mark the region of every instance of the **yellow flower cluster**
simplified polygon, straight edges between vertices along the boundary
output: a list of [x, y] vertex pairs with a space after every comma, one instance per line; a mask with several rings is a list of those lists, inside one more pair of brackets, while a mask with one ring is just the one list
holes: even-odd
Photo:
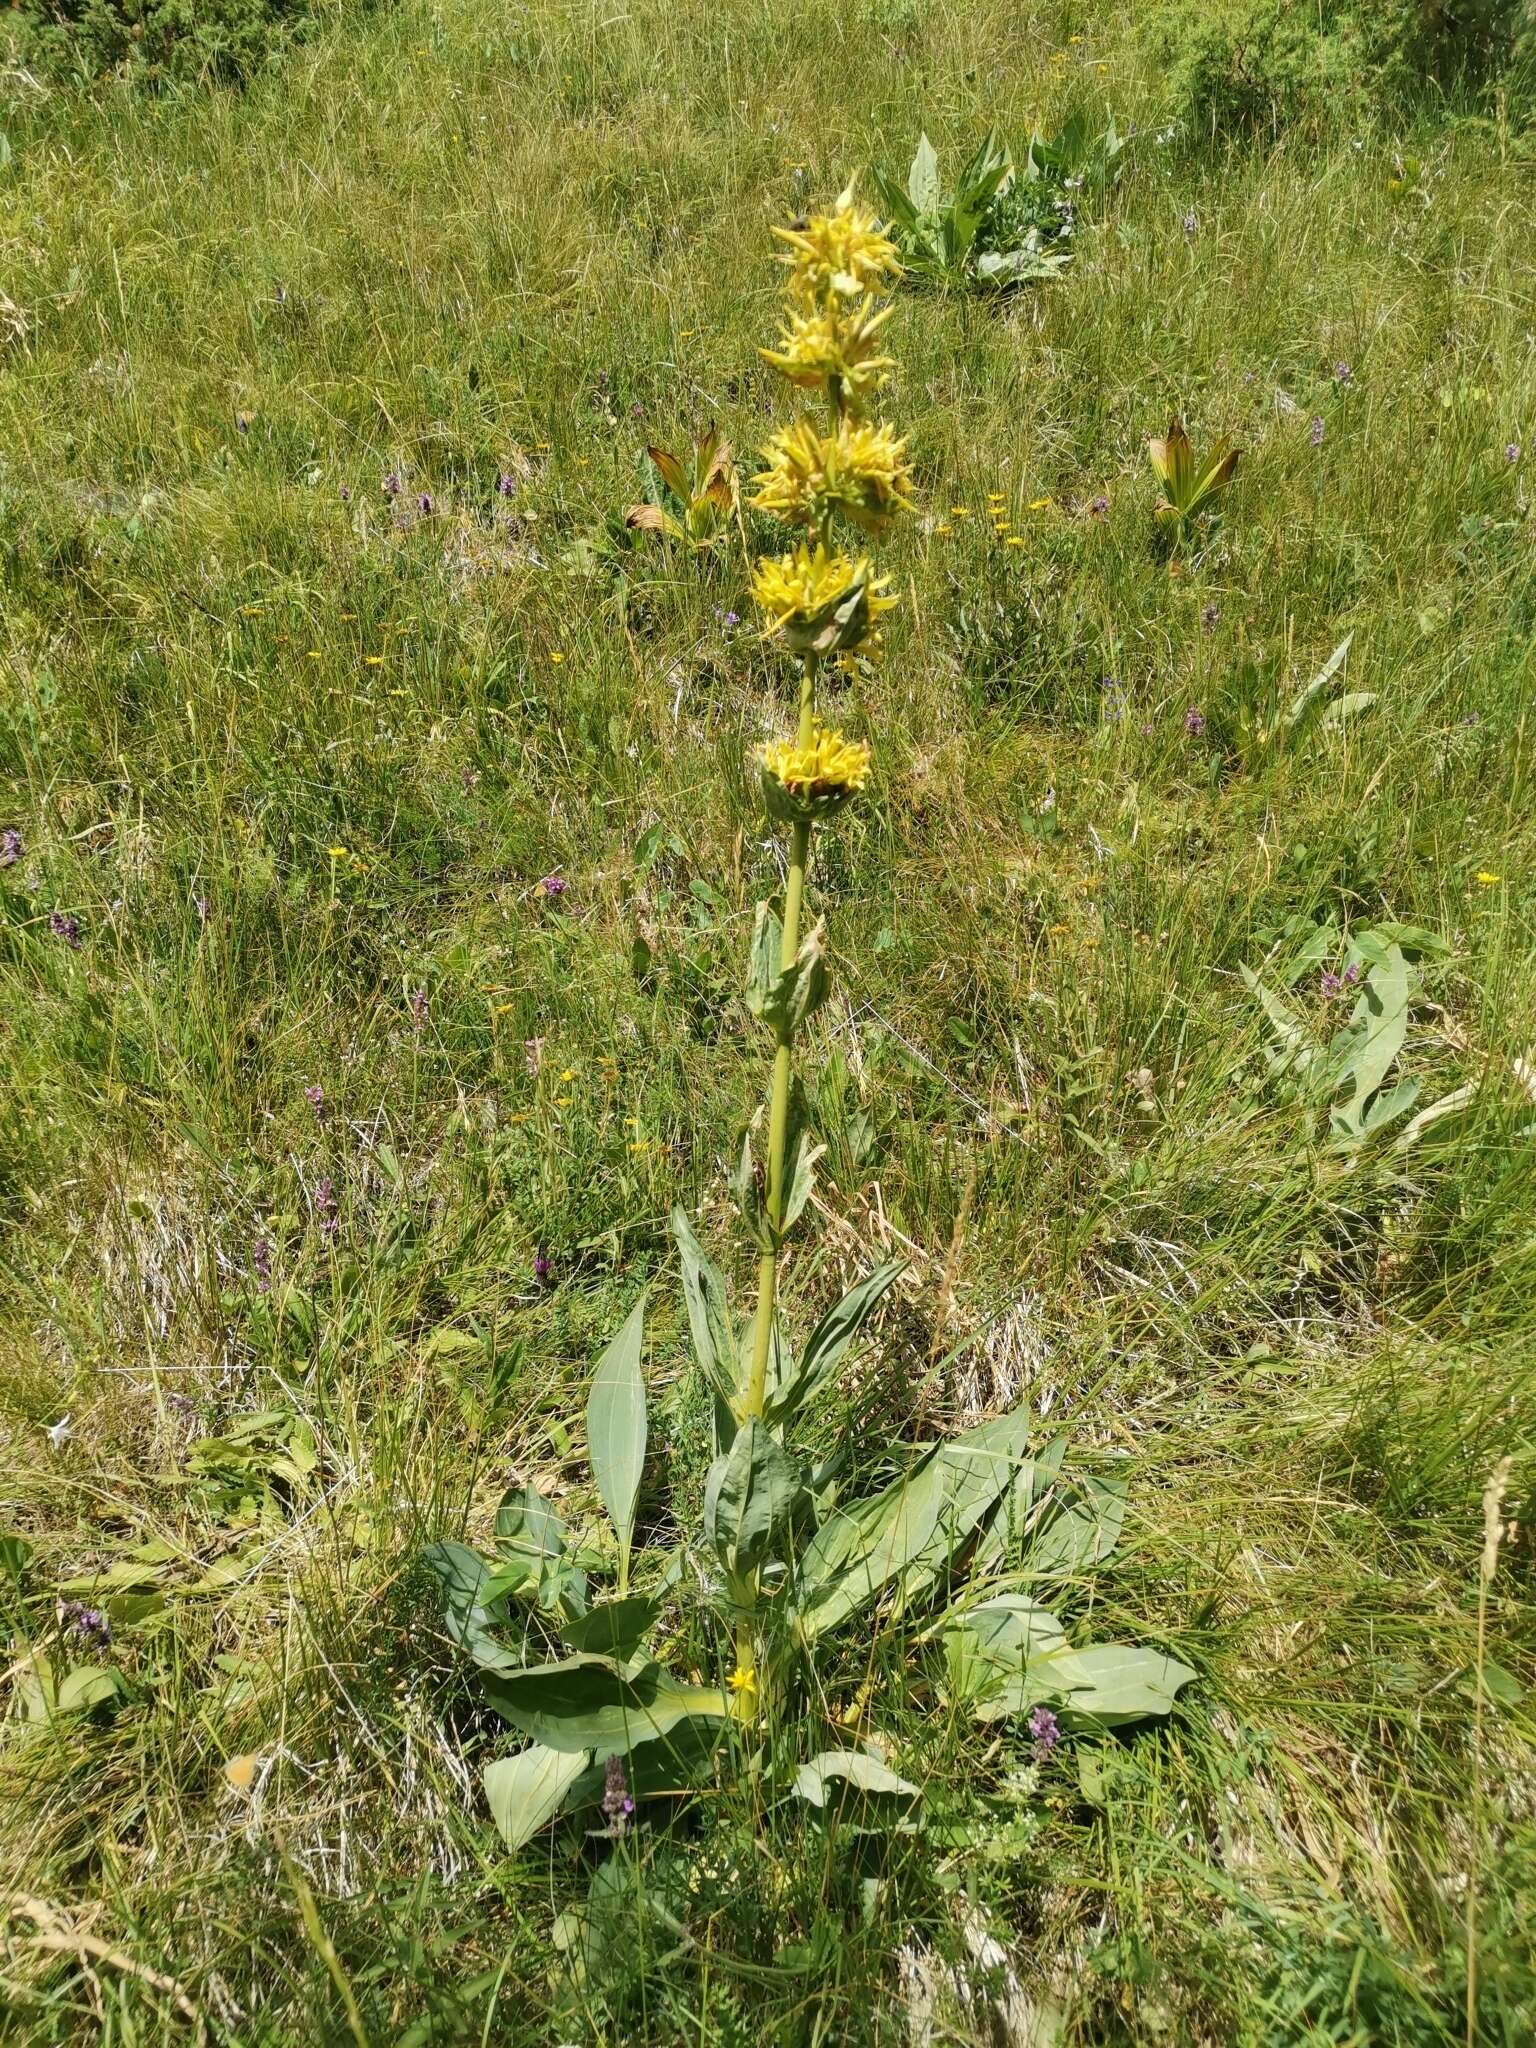
[[765, 772], [794, 800], [813, 803], [838, 802], [865, 788], [871, 762], [871, 751], [867, 743], [847, 740], [842, 734], [815, 723], [808, 744], [785, 740], [769, 744], [763, 755]]
[[883, 330], [891, 309], [878, 303], [902, 274], [896, 248], [870, 211], [855, 204], [850, 188], [829, 212], [777, 230], [788, 270], [784, 324], [776, 347], [762, 349], [763, 358], [796, 387], [825, 391], [831, 412], [826, 428], [804, 417], [775, 433], [763, 451], [764, 467], [753, 479], [752, 506], [809, 531], [808, 539], [788, 555], [759, 561], [753, 591], [767, 621], [766, 633], [807, 661], [805, 708], [814, 703], [814, 664], [819, 659], [849, 662], [870, 643], [878, 618], [896, 602], [884, 593], [888, 579], [872, 577], [867, 560], [854, 561], [832, 546], [831, 523], [840, 516], [866, 532], [877, 533], [897, 514], [911, 509], [912, 475], [904, 443], [890, 428], [863, 418], [864, 407], [882, 384], [893, 360], [883, 352]]
[[789, 294], [803, 304], [811, 305], [828, 300], [845, 300], [888, 289], [887, 279], [894, 281], [902, 273], [896, 246], [880, 230], [873, 213], [854, 204], [851, 189], [842, 193], [832, 214], [812, 217], [799, 226], [773, 230], [788, 247], [781, 260], [790, 266]]
[[868, 531], [879, 531], [896, 513], [911, 509], [912, 474], [905, 455], [905, 443], [887, 427], [843, 419], [830, 434], [821, 434], [811, 422], [803, 419], [774, 435], [763, 451], [767, 466], [752, 479], [757, 492], [750, 503], [792, 523], [821, 526], [835, 513], [843, 514]]
[[867, 296], [846, 313], [829, 306], [803, 311], [790, 306], [778, 349], [763, 349], [758, 352], [791, 383], [803, 388], [836, 389], [844, 403], [857, 409], [880, 386], [894, 359], [879, 353], [879, 331], [894, 308], [875, 309]]
[[783, 632], [798, 620], [815, 621], [833, 617], [846, 599], [862, 588], [865, 602], [864, 628], [881, 613], [894, 607], [896, 600], [882, 595], [889, 578], [871, 579], [867, 560], [862, 558], [856, 563], [843, 553], [833, 552], [822, 543], [813, 548], [804, 543], [781, 557], [760, 557], [753, 575], [753, 597], [769, 621], [765, 638]]

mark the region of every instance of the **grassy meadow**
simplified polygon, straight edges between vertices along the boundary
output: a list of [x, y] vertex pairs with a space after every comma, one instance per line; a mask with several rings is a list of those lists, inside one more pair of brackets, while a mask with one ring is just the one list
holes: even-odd
[[[1130, 11], [978, 4], [401, 0], [337, 16], [244, 91], [73, 90], [5, 74], [0, 351], [0, 2038], [18, 2043], [973, 2044], [1520, 2045], [1536, 2037], [1536, 1599], [1528, 1527], [1536, 1462], [1535, 212], [1528, 147], [1505, 117], [1315, 122], [1216, 149], [1173, 120]], [[717, 420], [743, 465], [792, 404], [756, 355], [778, 319], [770, 229], [932, 138], [949, 167], [994, 123], [1017, 146], [1079, 105], [1115, 113], [1130, 149], [1060, 277], [1006, 296], [898, 290], [884, 413], [908, 436], [920, 505], [879, 553], [897, 595], [880, 660], [833, 682], [836, 721], [875, 749], [867, 796], [821, 833], [810, 889], [838, 962], [804, 1060], [822, 1179], [783, 1280], [797, 1329], [878, 1256], [911, 1263], [824, 1404], [870, 1465], [1023, 1402], [1083, 1467], [1126, 1482], [1120, 1548], [1066, 1594], [1074, 1623], [1170, 1651], [1199, 1674], [1166, 1721], [1036, 1754], [1021, 1723], [978, 1724], [946, 1703], [919, 1615], [828, 1637], [818, 1663], [826, 1726], [871, 1739], [925, 1795], [925, 1825], [885, 1842], [817, 1825], [725, 1750], [703, 1798], [613, 1846], [578, 1815], [506, 1853], [479, 1772], [520, 1740], [481, 1705], [419, 1556], [435, 1537], [485, 1543], [504, 1487], [535, 1480], [600, 1553], [584, 1408], [593, 1359], [650, 1281], [648, 1515], [690, 1528], [712, 1451], [666, 1224], [677, 1203], [744, 1293], [752, 1276], [725, 1182], [769, 1063], [740, 997], [755, 904], [782, 880], [754, 761], [793, 710], [793, 665], [757, 634], [749, 557], [781, 536], [752, 510], [698, 556], [623, 528], [647, 441], [676, 449]], [[1301, 1067], [1343, 1021], [1373, 943], [1409, 961], [1399, 1115], [1347, 1140]], [[1145, 446], [1175, 416], [1244, 450], [1209, 544], [1169, 560]], [[570, 1909], [622, 1854], [661, 1899], [581, 1958]], [[679, 1621], [669, 1661], [716, 1683], [722, 1644]], [[1347, 635], [1349, 653], [1302, 717], [1291, 707]]]

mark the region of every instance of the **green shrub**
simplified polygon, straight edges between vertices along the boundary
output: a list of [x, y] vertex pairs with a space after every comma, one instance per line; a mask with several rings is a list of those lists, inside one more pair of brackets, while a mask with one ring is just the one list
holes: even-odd
[[1434, 0], [1280, 0], [1169, 0], [1146, 15], [1142, 34], [1165, 77], [1173, 107], [1197, 135], [1232, 136], [1291, 127], [1323, 127], [1340, 118], [1354, 120], [1379, 107], [1402, 112], [1421, 102], [1478, 95], [1532, 57], [1533, 31], [1525, 0], [1469, 0], [1453, 9]]
[[126, 73], [146, 82], [243, 79], [264, 65], [306, 26], [315, 11], [311, 0], [20, 0], [16, 12], [28, 65], [53, 77], [96, 77], [112, 73]]

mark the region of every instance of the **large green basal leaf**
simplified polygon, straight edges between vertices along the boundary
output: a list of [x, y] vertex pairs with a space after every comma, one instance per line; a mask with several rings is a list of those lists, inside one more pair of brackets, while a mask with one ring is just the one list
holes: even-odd
[[902, 1604], [909, 1604], [929, 1588], [1015, 1478], [1028, 1441], [1029, 1419], [1023, 1409], [981, 1425], [934, 1451], [882, 1493], [828, 1518], [803, 1555], [798, 1568], [797, 1615], [801, 1636], [810, 1641], [859, 1611], [899, 1579]]
[[690, 1716], [726, 1718], [730, 1710], [721, 1690], [682, 1685], [653, 1662], [631, 1673], [612, 1659], [580, 1655], [554, 1663], [486, 1676], [484, 1696], [497, 1713], [537, 1741], [564, 1753], [591, 1749], [626, 1750], [639, 1743], [663, 1737]]
[[445, 1541], [426, 1545], [421, 1559], [438, 1580], [442, 1593], [444, 1629], [449, 1638], [487, 1671], [517, 1671], [520, 1660], [490, 1633], [491, 1624], [499, 1618], [494, 1609], [491, 1576], [482, 1560], [460, 1543]]
[[589, 1456], [597, 1488], [619, 1537], [622, 1572], [626, 1572], [645, 1457], [647, 1432], [644, 1378], [641, 1365], [644, 1307], [643, 1297], [605, 1352], [594, 1375], [587, 1410]]
[[559, 1752], [537, 1743], [516, 1756], [497, 1760], [487, 1767], [482, 1778], [490, 1810], [508, 1850], [517, 1851], [556, 1816], [588, 1764], [587, 1751]]

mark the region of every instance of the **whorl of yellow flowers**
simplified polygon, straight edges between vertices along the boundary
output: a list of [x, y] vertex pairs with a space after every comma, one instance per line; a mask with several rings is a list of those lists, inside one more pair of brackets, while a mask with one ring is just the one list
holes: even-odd
[[871, 751], [867, 743], [852, 741], [816, 722], [807, 743], [785, 740], [772, 743], [763, 751], [764, 794], [771, 812], [784, 819], [804, 819], [828, 815], [865, 787], [870, 768]]
[[888, 289], [887, 279], [894, 281], [902, 273], [896, 246], [880, 230], [874, 213], [854, 203], [851, 187], [840, 196], [832, 213], [813, 217], [790, 228], [774, 228], [774, 234], [788, 246], [780, 259], [790, 267], [789, 293], [802, 304], [813, 305], [828, 299], [844, 300]]
[[892, 608], [897, 600], [881, 595], [890, 579], [870, 577], [868, 559], [854, 560], [819, 543], [814, 550], [803, 542], [791, 552], [780, 557], [760, 556], [754, 571], [753, 596], [769, 620], [765, 638], [782, 631], [796, 615], [815, 616], [829, 611], [860, 587], [864, 588], [871, 617]]
[[910, 509], [911, 472], [905, 457], [905, 444], [888, 428], [843, 418], [832, 432], [823, 434], [806, 418], [775, 434], [763, 451], [767, 466], [752, 479], [757, 491], [751, 503], [789, 522], [823, 529], [834, 514], [842, 514], [867, 531], [879, 532], [895, 514]]
[[867, 296], [846, 311], [819, 305], [805, 311], [791, 304], [778, 349], [762, 349], [759, 354], [792, 383], [803, 388], [830, 388], [835, 381], [846, 403], [859, 408], [881, 385], [893, 359], [878, 352], [880, 330], [893, 308], [873, 309], [873, 301]]

